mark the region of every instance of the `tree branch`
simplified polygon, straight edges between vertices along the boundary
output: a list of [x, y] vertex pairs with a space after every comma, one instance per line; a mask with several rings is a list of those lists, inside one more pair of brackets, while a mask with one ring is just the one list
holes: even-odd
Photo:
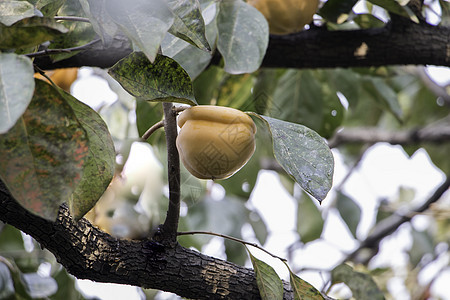
[[144, 140], [146, 140], [158, 129], [164, 127], [164, 121], [159, 121], [152, 126], [143, 134], [141, 138]]
[[100, 39], [96, 39], [84, 45], [70, 48], [58, 49], [47, 49], [40, 51], [32, 53], [26, 54], [24, 55], [31, 58], [34, 57], [48, 56], [52, 54], [69, 53], [77, 51], [81, 51], [90, 49], [91, 47], [101, 41]]
[[269, 67], [306, 68], [362, 67], [411, 64], [418, 65], [422, 64], [448, 66], [450, 65], [450, 54], [448, 50], [450, 46], [450, 28], [430, 25], [426, 23], [417, 24], [410, 21], [401, 21], [403, 22], [389, 23], [383, 28], [360, 30], [336, 31], [329, 31], [323, 28], [315, 28], [292, 35], [282, 36], [271, 36], [266, 54], [262, 66]]
[[84, 22], [88, 23], [90, 22], [89, 18], [80, 17], [74, 16], [56, 16], [55, 15], [54, 20], [59, 21], [67, 21]]
[[[361, 30], [329, 31], [325, 28], [319, 27], [313, 27], [309, 30], [286, 36], [270, 36], [268, 48], [261, 67], [312, 68], [357, 67], [415, 64], [450, 66], [450, 27], [432, 26], [426, 23], [417, 24], [405, 19], [401, 22], [389, 23], [383, 28]], [[117, 36], [108, 48], [99, 45], [65, 60], [54, 63], [47, 57], [38, 58], [35, 62], [41, 69], [50, 69], [71, 67], [92, 66], [104, 68], [110, 67], [122, 58], [132, 52], [132, 48], [127, 38], [123, 36]], [[364, 55], [356, 51], [365, 45], [368, 47]]]
[[430, 206], [432, 204], [438, 201], [442, 196], [448, 190], [450, 186], [450, 176], [447, 176], [447, 178], [423, 204], [416, 208], [412, 210], [412, 214], [404, 215], [394, 214], [380, 222], [374, 229], [372, 233], [364, 240], [361, 242], [359, 247], [347, 256], [346, 260], [354, 259], [361, 250], [366, 248], [377, 249], [380, 242], [383, 238], [393, 233], [402, 224], [411, 220], [413, 216], [419, 213], [426, 211]]
[[[98, 282], [106, 282], [133, 285], [145, 288], [151, 288], [175, 293], [183, 297], [194, 299], [260, 299], [260, 297], [253, 270], [222, 260], [207, 256], [192, 250], [184, 248], [177, 244], [173, 247], [164, 245], [152, 240], [137, 240], [117, 239], [95, 228], [85, 219], [75, 222], [71, 217], [67, 207], [62, 205], [58, 219], [54, 223], [32, 214], [20, 206], [11, 196], [4, 184], [0, 180], [0, 220], [13, 226], [32, 236], [44, 247], [54, 254], [58, 261], [73, 275], [80, 279], [88, 279]], [[284, 282], [284, 299], [294, 299], [288, 283]]]
[[179, 154], [176, 145], [177, 130], [176, 115], [172, 103], [163, 103], [164, 117], [164, 126], [166, 138], [166, 143], [168, 155], [167, 157], [168, 161], [168, 171], [169, 193], [169, 204], [166, 219], [162, 227], [162, 237], [164, 242], [167, 241], [175, 245], [177, 238], [177, 233], [180, 210], [180, 165]]
[[425, 143], [441, 143], [450, 141], [450, 120], [444, 121], [442, 123], [435, 125], [431, 125], [420, 129], [399, 131], [393, 132], [383, 130], [375, 127], [357, 128], [345, 128], [338, 132], [329, 140], [328, 144], [330, 148], [334, 148], [343, 144], [356, 143], [367, 143], [371, 144], [379, 142], [385, 142], [393, 144], [407, 145]]

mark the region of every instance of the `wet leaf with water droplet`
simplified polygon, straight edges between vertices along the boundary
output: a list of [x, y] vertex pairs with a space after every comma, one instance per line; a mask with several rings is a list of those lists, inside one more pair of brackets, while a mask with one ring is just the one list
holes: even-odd
[[287, 173], [291, 175], [298, 182], [302, 188], [313, 196], [320, 202], [325, 198], [332, 185], [334, 165], [334, 158], [328, 146], [323, 138], [314, 131], [309, 128], [301, 125], [251, 113], [265, 121], [269, 128], [272, 136], [274, 156]]

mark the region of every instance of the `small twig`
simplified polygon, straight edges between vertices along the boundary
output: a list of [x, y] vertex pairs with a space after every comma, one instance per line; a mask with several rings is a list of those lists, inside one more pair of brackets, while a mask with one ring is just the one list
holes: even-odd
[[35, 71], [36, 72], [40, 73], [42, 76], [46, 76], [45, 73], [45, 71], [41, 69], [41, 68], [34, 64], [33, 66]]
[[176, 116], [174, 112], [172, 103], [165, 102], [163, 103], [164, 117], [164, 126], [166, 137], [166, 141], [168, 157], [168, 172], [169, 194], [169, 204], [165, 221], [161, 228], [162, 238], [162, 242], [167, 242], [171, 244], [176, 242], [180, 211], [180, 160], [176, 144], [177, 131]]
[[200, 234], [211, 235], [220, 237], [234, 241], [247, 245], [254, 247], [268, 254], [273, 257], [278, 259], [284, 262], [288, 261], [287, 260], [271, 253], [255, 243], [248, 242], [231, 236], [226, 235], [213, 232], [205, 231], [188, 231], [186, 232], [178, 232], [177, 234], [178, 236], [183, 235], [189, 235]]
[[343, 179], [340, 183], [336, 188], [337, 191], [341, 191], [343, 187], [347, 181], [348, 180], [359, 165], [366, 152], [370, 147], [373, 144], [366, 144], [361, 150], [361, 152], [359, 156], [349, 170]]
[[172, 108], [175, 113], [177, 114], [187, 109], [188, 108], [190, 107], [184, 106], [180, 106], [178, 107], [174, 107]]
[[53, 18], [57, 21], [72, 21], [85, 22], [89, 23], [91, 21], [87, 18], [74, 16], [56, 16]]
[[97, 43], [101, 41], [100, 39], [96, 39], [84, 45], [70, 48], [60, 49], [47, 49], [33, 53], [26, 54], [24, 55], [31, 58], [34, 57], [38, 57], [52, 55], [52, 54], [69, 53], [76, 51], [80, 51], [89, 49], [92, 46]]
[[0, 262], [4, 264], [9, 268], [11, 272], [14, 271], [14, 267], [9, 260], [8, 261], [5, 257], [1, 256], [0, 257]]
[[145, 140], [146, 140], [158, 129], [164, 127], [164, 120], [163, 120], [156, 123], [152, 126], [142, 135], [142, 139]]

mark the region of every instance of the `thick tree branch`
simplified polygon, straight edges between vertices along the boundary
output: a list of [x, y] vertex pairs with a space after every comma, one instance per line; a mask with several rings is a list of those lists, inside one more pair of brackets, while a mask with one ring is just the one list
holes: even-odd
[[365, 128], [360, 127], [356, 128], [345, 128], [338, 132], [329, 140], [328, 144], [330, 148], [338, 147], [343, 144], [358, 143], [366, 143], [371, 144], [379, 142], [385, 142], [393, 144], [407, 145], [425, 143], [442, 143], [450, 141], [450, 119], [447, 122], [443, 121], [436, 125], [432, 125], [419, 129], [411, 130], [395, 131], [395, 132], [383, 130], [375, 127]]
[[385, 27], [377, 29], [341, 31], [328, 31], [322, 28], [316, 28], [293, 35], [271, 37], [266, 55], [263, 62], [263, 66], [272, 67], [307, 68], [352, 67], [363, 67], [388, 65], [425, 64], [450, 66], [450, 28], [432, 26], [425, 23], [418, 24], [408, 21], [394, 24], [390, 23]]
[[[295, 34], [284, 36], [271, 36], [266, 54], [262, 64], [263, 67], [312, 68], [357, 67], [412, 64], [417, 65], [431, 65], [450, 66], [450, 27], [432, 26], [426, 23], [417, 24], [405, 19], [389, 24], [382, 28], [362, 30], [330, 31], [324, 28], [313, 27], [312, 29]], [[65, 60], [54, 63], [47, 57], [38, 58], [35, 62], [41, 69], [50, 69], [66, 67], [97, 66], [96, 67], [108, 68], [132, 51], [130, 44], [125, 37], [118, 36], [108, 49], [99, 45]]]
[[102, 40], [98, 39], [96, 39], [84, 45], [70, 48], [58, 49], [47, 49], [40, 51], [28, 54], [24, 55], [31, 58], [36, 57], [47, 56], [52, 54], [69, 53], [79, 51], [87, 50], [91, 48], [94, 45], [100, 42]]
[[[71, 274], [81, 279], [88, 279], [98, 282], [106, 282], [132, 285], [168, 291], [192, 299], [260, 299], [259, 293], [256, 283], [253, 270], [225, 261], [204, 255], [177, 245], [170, 247], [151, 240], [135, 240], [117, 239], [97, 229], [84, 219], [76, 222], [70, 217], [67, 207], [63, 206], [57, 220], [53, 222], [41, 218], [32, 214], [20, 206], [11, 196], [0, 180], [0, 220], [13, 226], [32, 236], [44, 247], [54, 254], [57, 259]], [[293, 295], [286, 281], [284, 299], [293, 299]]]
[[179, 154], [176, 145], [177, 130], [176, 115], [172, 103], [163, 103], [164, 117], [164, 126], [166, 138], [166, 144], [168, 156], [168, 172], [169, 194], [169, 204], [166, 219], [162, 228], [163, 240], [168, 241], [172, 243], [176, 243], [180, 209], [180, 163]]

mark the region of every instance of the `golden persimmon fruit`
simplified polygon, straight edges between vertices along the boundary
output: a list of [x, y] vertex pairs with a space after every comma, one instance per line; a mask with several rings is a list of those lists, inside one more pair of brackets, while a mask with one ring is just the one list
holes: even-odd
[[193, 106], [183, 111], [178, 118], [178, 125], [181, 129], [177, 138], [176, 143], [179, 154], [184, 165], [189, 172], [196, 177], [202, 179], [223, 179], [228, 178], [244, 166], [252, 156], [255, 150], [255, 141], [256, 127], [251, 117], [239, 110], [227, 107], [203, 105], [201, 106]]
[[[77, 79], [78, 75], [78, 68], [65, 68], [61, 69], [58, 69], [51, 71], [46, 72], [46, 75], [58, 86], [63, 89], [67, 92], [70, 92], [70, 88], [74, 81]], [[38, 73], [36, 73], [33, 77], [47, 81], [45, 77]]]
[[248, 3], [260, 11], [266, 19], [269, 25], [269, 31], [271, 34], [282, 35], [298, 32], [302, 30], [306, 24], [310, 24], [313, 19], [313, 16], [317, 11], [319, 4], [319, 0], [248, 0]]

